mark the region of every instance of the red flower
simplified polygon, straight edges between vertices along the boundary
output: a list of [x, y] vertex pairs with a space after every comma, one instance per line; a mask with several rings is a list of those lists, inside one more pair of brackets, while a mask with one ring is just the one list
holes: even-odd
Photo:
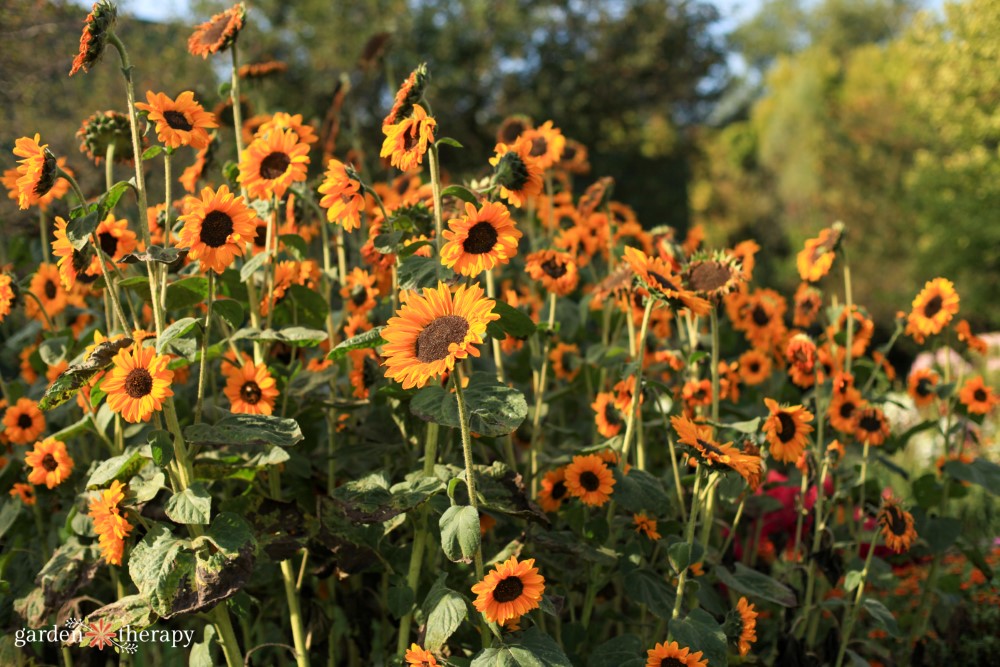
[[113, 645], [113, 641], [116, 636], [116, 632], [111, 629], [111, 623], [105, 619], [100, 619], [91, 624], [85, 633], [85, 637], [90, 639], [90, 646], [95, 647], [103, 651], [103, 647]]

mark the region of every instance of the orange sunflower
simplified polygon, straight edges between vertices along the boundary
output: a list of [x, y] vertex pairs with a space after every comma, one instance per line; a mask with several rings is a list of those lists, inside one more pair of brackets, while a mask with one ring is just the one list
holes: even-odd
[[424, 288], [422, 293], [404, 292], [401, 297], [405, 302], [382, 331], [382, 336], [387, 342], [383, 347], [386, 369], [385, 376], [396, 380], [406, 389], [423, 385], [429, 380], [454, 369], [456, 360], [479, 355], [478, 345], [482, 344], [488, 323], [500, 318], [498, 314], [493, 313], [494, 301], [483, 297], [483, 289], [477, 285], [469, 287], [462, 285], [454, 293], [442, 282], [435, 288]]
[[835, 256], [843, 231], [843, 224], [838, 222], [829, 228], [822, 229], [818, 237], [806, 240], [804, 248], [797, 256], [797, 266], [801, 279], [806, 282], [813, 283], [817, 282], [829, 272], [832, 267]]
[[81, 70], [87, 72], [100, 58], [106, 46], [108, 35], [115, 24], [117, 19], [117, 9], [115, 5], [107, 0], [101, 0], [92, 6], [92, 10], [86, 18], [79, 44], [78, 54], [73, 60], [70, 77]]
[[896, 553], [901, 553], [908, 550], [917, 536], [914, 526], [914, 520], [911, 514], [903, 509], [895, 499], [890, 498], [884, 500], [883, 505], [878, 514], [877, 521], [882, 527], [882, 533], [886, 546]]
[[770, 398], [765, 398], [765, 403], [770, 412], [769, 416], [762, 427], [770, 446], [769, 450], [772, 457], [776, 460], [788, 463], [795, 463], [804, 450], [808, 440], [808, 436], [814, 429], [808, 422], [813, 421], [813, 414], [800, 405], [785, 407], [781, 407], [777, 402]]
[[873, 406], [868, 406], [859, 411], [856, 419], [855, 438], [860, 442], [868, 441], [872, 445], [880, 445], [884, 443], [890, 432], [889, 426], [882, 410]]
[[994, 393], [992, 387], [986, 385], [982, 377], [978, 375], [966, 380], [959, 393], [959, 400], [971, 414], [988, 414], [1000, 400]]
[[756, 629], [756, 620], [758, 615], [753, 604], [749, 604], [745, 597], [741, 597], [738, 602], [736, 610], [736, 617], [739, 623], [740, 633], [735, 639], [740, 656], [746, 656], [750, 649], [752, 643], [757, 640]]
[[495, 150], [497, 154], [488, 161], [494, 168], [493, 180], [500, 188], [500, 196], [508, 201], [513, 206], [519, 208], [523, 206], [526, 200], [541, 193], [543, 182], [543, 170], [536, 159], [530, 156], [531, 144], [522, 138], [511, 144], [497, 144]]
[[[127, 219], [115, 219], [114, 214], [109, 214], [96, 228], [95, 233], [102, 252], [108, 258], [107, 267], [109, 272], [114, 272], [114, 262], [135, 250], [137, 243], [136, 234], [129, 229]], [[101, 275], [100, 259], [95, 252], [87, 273], [95, 277]]]
[[233, 44], [244, 24], [246, 9], [244, 3], [240, 2], [223, 12], [216, 14], [206, 22], [198, 26], [188, 40], [188, 51], [193, 55], [199, 55], [207, 59], [208, 55], [223, 52]]
[[248, 243], [256, 233], [255, 211], [246, 205], [242, 197], [230, 192], [228, 186], [223, 184], [214, 192], [210, 186], [202, 189], [200, 198], [189, 196], [185, 198], [185, 213], [177, 219], [184, 224], [179, 234], [178, 245], [190, 249], [189, 255], [191, 259], [198, 260], [202, 271], [211, 270], [220, 275], [233, 263], [236, 256], [242, 256]]
[[771, 362], [770, 357], [758, 349], [754, 348], [747, 351], [742, 354], [739, 359], [738, 366], [739, 374], [742, 382], [748, 385], [758, 385], [763, 383], [769, 377], [771, 370]]
[[616, 394], [612, 392], [600, 392], [591, 406], [595, 413], [595, 422], [598, 433], [604, 437], [609, 438], [613, 437], [619, 433], [624, 424], [623, 416], [615, 406]]
[[428, 115], [423, 107], [414, 103], [411, 115], [394, 124], [382, 126], [385, 137], [380, 153], [380, 157], [388, 157], [392, 166], [404, 172], [413, 170], [421, 165], [429, 143], [434, 144], [434, 131], [437, 124], [436, 120]]
[[416, 643], [412, 643], [406, 652], [404, 657], [407, 665], [415, 667], [438, 667], [439, 663], [431, 652], [424, 649]]
[[16, 285], [10, 276], [4, 273], [0, 273], [0, 322], [3, 322], [10, 313], [17, 298]]
[[198, 150], [195, 156], [195, 161], [188, 167], [184, 169], [181, 175], [178, 179], [185, 191], [192, 194], [196, 193], [198, 181], [204, 179], [207, 170], [212, 161], [214, 150], [214, 133], [210, 138], [209, 144], [204, 149]]
[[120, 505], [124, 499], [124, 486], [119, 480], [114, 480], [109, 488], [100, 490], [98, 494], [90, 500], [88, 507], [88, 513], [94, 524], [94, 529], [99, 537], [99, 545], [105, 562], [112, 565], [121, 565], [124, 549], [124, 540], [129, 534], [133, 527], [123, 515]]
[[718, 251], [709, 256], [698, 256], [692, 259], [683, 272], [683, 283], [687, 289], [704, 298], [717, 303], [722, 297], [736, 289], [744, 280], [743, 270], [734, 256], [727, 251]]
[[963, 319], [958, 322], [955, 326], [955, 331], [959, 340], [966, 343], [969, 349], [984, 355], [988, 353], [988, 346], [986, 341], [972, 333], [970, 325], [968, 321]]
[[35, 493], [34, 486], [30, 484], [22, 483], [15, 483], [9, 491], [9, 495], [13, 498], [18, 498], [25, 506], [32, 506], [36, 504], [37, 500]]
[[377, 276], [371, 274], [366, 270], [355, 267], [346, 277], [344, 285], [339, 292], [349, 313], [356, 314], [366, 314], [376, 307], [376, 297], [380, 294], [377, 285]]
[[382, 122], [383, 128], [396, 124], [412, 115], [414, 106], [422, 99], [424, 90], [428, 79], [428, 72], [426, 63], [421, 63], [409, 74], [395, 94], [393, 106]]
[[153, 347], [142, 347], [140, 343], [135, 343], [129, 348], [120, 350], [113, 359], [113, 366], [108, 372], [100, 387], [107, 395], [108, 407], [129, 423], [148, 422], [153, 413], [162, 409], [162, 403], [174, 393], [170, 386], [175, 373], [167, 368], [169, 357], [165, 355], [157, 355]]
[[528, 155], [536, 160], [539, 166], [543, 170], [549, 169], [560, 161], [563, 154], [566, 141], [560, 129], [554, 127], [552, 121], [547, 121], [542, 125], [525, 131], [519, 136], [529, 144]]
[[655, 541], [661, 539], [661, 535], [657, 532], [657, 520], [649, 517], [643, 512], [633, 514], [633, 521], [635, 525], [635, 531], [646, 535], [651, 540]]
[[812, 325], [819, 313], [822, 303], [822, 292], [818, 289], [806, 282], [802, 282], [796, 290], [794, 297], [794, 311], [793, 322], [794, 326], [806, 328]]
[[504, 118], [497, 130], [497, 143], [512, 144], [523, 134], [534, 127], [533, 121], [529, 116], [522, 114], [514, 114]]
[[571, 495], [579, 498], [584, 504], [596, 507], [602, 506], [609, 501], [616, 481], [611, 470], [599, 456], [592, 454], [574, 456], [572, 463], [566, 467], [565, 480], [566, 486]]
[[866, 408], [867, 404], [859, 390], [852, 387], [834, 393], [827, 412], [830, 423], [837, 431], [847, 434], [853, 434], [857, 429], [857, 420], [862, 410]]
[[96, 112], [84, 120], [76, 133], [76, 137], [81, 141], [80, 150], [98, 166], [106, 158], [109, 147], [114, 144], [114, 163], [125, 163], [133, 160], [134, 156], [129, 117], [123, 113], [111, 110], [107, 110], [103, 112]]
[[913, 370], [908, 379], [908, 392], [917, 407], [924, 407], [932, 403], [936, 395], [935, 390], [939, 383], [940, 379], [937, 373], [932, 370], [927, 368]]
[[29, 285], [29, 290], [38, 300], [28, 298], [25, 302], [25, 313], [28, 317], [42, 321], [47, 328], [48, 322], [45, 317], [46, 313], [50, 318], [63, 312], [69, 302], [69, 295], [62, 285], [59, 269], [56, 264], [41, 263]]
[[292, 183], [304, 181], [307, 176], [307, 166], [310, 162], [308, 145], [299, 141], [296, 133], [274, 132], [254, 140], [244, 152], [240, 160], [238, 181], [246, 188], [251, 198], [268, 199], [274, 196], [282, 198]]
[[553, 348], [550, 353], [549, 357], [555, 377], [568, 382], [572, 382], [577, 376], [581, 369], [581, 359], [579, 346], [575, 344], [567, 344], [563, 342], [559, 342]]
[[57, 265], [61, 282], [65, 290], [72, 290], [78, 279], [88, 283], [97, 277], [89, 274], [93, 261], [93, 250], [89, 244], [81, 250], [75, 249], [68, 238], [67, 231], [68, 221], [56, 215], [55, 219], [54, 238], [52, 242], [52, 254], [57, 260]]
[[543, 250], [531, 254], [526, 257], [526, 270], [533, 279], [541, 281], [545, 289], [560, 296], [565, 296], [572, 292], [577, 286], [579, 279], [577, 264], [570, 254], [551, 250]]
[[74, 461], [68, 454], [64, 443], [52, 437], [48, 437], [41, 441], [35, 443], [33, 450], [26, 454], [26, 464], [32, 468], [28, 476], [28, 482], [37, 485], [45, 484], [47, 488], [51, 489], [60, 484], [69, 477], [74, 467]]
[[702, 659], [702, 651], [691, 653], [688, 647], [681, 648], [677, 642], [668, 643], [658, 643], [651, 649], [647, 650], [647, 658], [646, 667], [708, 667], [708, 662]]
[[36, 402], [26, 397], [18, 398], [16, 403], [7, 409], [3, 417], [4, 435], [11, 443], [25, 445], [38, 439], [41, 434], [45, 429], [46, 421]]
[[817, 349], [815, 344], [808, 335], [799, 333], [791, 337], [785, 349], [785, 357], [789, 364], [788, 370], [793, 383], [802, 388], [807, 388], [815, 384], [816, 378]]
[[661, 259], [649, 256], [637, 248], [627, 246], [624, 250], [624, 257], [630, 267], [636, 275], [651, 292], [656, 297], [663, 299], [677, 307], [685, 307], [695, 314], [704, 315], [710, 311], [711, 304], [684, 287], [680, 276], [674, 274], [671, 266]]
[[534, 565], [534, 558], [519, 562], [516, 556], [511, 556], [508, 560], [498, 565], [471, 589], [477, 596], [473, 603], [476, 609], [482, 613], [489, 622], [503, 623], [508, 620], [517, 618], [538, 607], [545, 588], [544, 579]]
[[298, 137], [299, 141], [308, 144], [316, 143], [319, 139], [313, 127], [305, 123], [301, 114], [290, 114], [286, 112], [277, 112], [257, 127], [254, 139], [275, 131], [293, 131]]
[[939, 334], [959, 310], [959, 296], [955, 290], [952, 282], [944, 278], [937, 278], [926, 283], [924, 288], [914, 299], [906, 328], [906, 333], [919, 343], [923, 343], [926, 336]]
[[33, 138], [25, 137], [18, 138], [15, 142], [14, 155], [21, 158], [19, 165], [16, 169], [18, 177], [16, 182], [19, 208], [23, 210], [38, 203], [54, 186], [59, 176], [56, 157], [48, 149], [48, 145], [40, 145], [40, 135], [36, 133]]
[[365, 207], [365, 199], [361, 192], [361, 182], [349, 172], [345, 164], [335, 159], [329, 159], [324, 180], [318, 190], [323, 196], [320, 201], [320, 206], [327, 210], [327, 218], [329, 222], [341, 224], [345, 232], [350, 232], [360, 227], [360, 216]]
[[559, 510], [563, 502], [567, 498], [568, 490], [565, 481], [565, 467], [559, 468], [546, 472], [541, 482], [541, 488], [538, 494], [538, 500], [540, 505], [545, 512], [555, 512]]
[[700, 461], [709, 466], [713, 467], [720, 464], [736, 471], [749, 482], [760, 475], [761, 463], [760, 457], [754, 454], [748, 454], [733, 446], [732, 442], [720, 443], [714, 440], [712, 427], [706, 425], [702, 426], [686, 417], [680, 416], [672, 416], [670, 420], [673, 427], [678, 436], [678, 442], [687, 445], [695, 450]]
[[279, 393], [276, 386], [276, 382], [271, 375], [265, 363], [255, 364], [248, 362], [238, 369], [227, 371], [227, 382], [223, 392], [231, 403], [231, 412], [238, 414], [271, 415], [273, 411], [275, 401]]
[[147, 112], [149, 120], [156, 124], [156, 130], [159, 141], [169, 148], [176, 149], [182, 146], [190, 146], [196, 149], [205, 149], [211, 140], [207, 129], [217, 128], [218, 124], [214, 114], [205, 111], [201, 104], [195, 102], [193, 91], [184, 91], [174, 100], [163, 93], [146, 92], [147, 103], [136, 103], [136, 108]]
[[485, 202], [478, 210], [474, 204], [465, 202], [465, 216], [448, 220], [448, 229], [441, 232], [446, 241], [441, 250], [441, 263], [462, 275], [473, 277], [482, 272], [507, 263], [517, 254], [519, 240], [522, 236], [505, 205], [499, 202]]

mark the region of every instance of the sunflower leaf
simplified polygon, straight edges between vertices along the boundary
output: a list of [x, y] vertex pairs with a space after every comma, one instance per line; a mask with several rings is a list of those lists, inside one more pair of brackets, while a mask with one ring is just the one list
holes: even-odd
[[215, 301], [213, 305], [214, 312], [216, 313], [232, 327], [235, 329], [241, 326], [244, 320], [244, 309], [241, 303], [234, 299], [221, 299]]
[[982, 487], [993, 495], [1000, 495], [1000, 465], [983, 458], [978, 458], [970, 463], [964, 463], [960, 461], [948, 461], [944, 466], [944, 471], [955, 479], [976, 484]]
[[623, 581], [625, 593], [628, 597], [646, 606], [659, 619], [670, 620], [676, 595], [673, 588], [669, 587], [662, 576], [648, 569], [636, 568], [625, 574]]
[[[493, 375], [488, 373], [475, 373], [464, 393], [468, 410], [470, 427], [473, 432], [488, 437], [496, 437], [506, 435], [518, 428], [527, 416], [527, 404], [523, 394], [518, 390], [498, 383]], [[460, 427], [456, 396], [437, 385], [431, 385], [418, 391], [410, 405], [411, 412], [419, 418], [454, 428]]]
[[439, 280], [446, 280], [455, 275], [452, 271], [443, 267], [438, 259], [423, 257], [419, 255], [412, 255], [401, 262], [398, 271], [399, 289], [404, 290], [418, 290], [422, 288], [436, 286]]
[[267, 444], [285, 447], [293, 446], [304, 438], [297, 422], [293, 419], [264, 415], [237, 414], [229, 416], [212, 425], [202, 423], [187, 426], [184, 430], [184, 437], [191, 444], [215, 446], [224, 445], [262, 445]]
[[252, 328], [242, 329], [232, 337], [232, 341], [243, 340], [254, 340], [284, 343], [293, 347], [314, 347], [323, 341], [327, 339], [328, 335], [325, 331], [300, 327], [288, 327], [279, 330], [269, 329], [260, 330]]
[[628, 512], [639, 512], [645, 510], [663, 514], [670, 505], [670, 500], [660, 480], [647, 472], [636, 469], [630, 469], [628, 474], [623, 474], [619, 466], [613, 466], [612, 470], [617, 484], [613, 487], [614, 499]]
[[202, 483], [196, 482], [179, 493], [174, 493], [167, 502], [165, 508], [166, 515], [173, 521], [183, 524], [205, 525], [209, 523], [211, 512], [211, 497]]
[[695, 647], [702, 652], [705, 662], [711, 665], [722, 665], [727, 664], [727, 642], [725, 634], [716, 620], [703, 609], [695, 609], [683, 619], [672, 619], [669, 624], [669, 631], [672, 637], [682, 646]]
[[587, 667], [645, 667], [647, 658], [640, 657], [644, 654], [644, 647], [638, 636], [626, 634], [610, 639], [593, 650], [588, 659]]
[[442, 137], [435, 142], [435, 145], [439, 146], [442, 145], [446, 145], [458, 148], [463, 148], [463, 145], [458, 141], [450, 137]]
[[429, 591], [422, 605], [422, 610], [426, 619], [425, 638], [424, 648], [431, 651], [436, 651], [451, 637], [468, 615], [468, 606], [463, 596], [445, 586], [446, 574], [442, 574]]
[[114, 480], [125, 482], [129, 479], [145, 465], [148, 460], [140, 451], [141, 447], [137, 445], [132, 445], [122, 454], [103, 461], [90, 475], [86, 484], [86, 489], [92, 489], [104, 487]]
[[89, 356], [81, 363], [71, 365], [57, 377], [55, 381], [46, 390], [39, 403], [39, 408], [44, 411], [54, 408], [70, 399], [98, 373], [111, 365], [113, 359], [119, 350], [129, 347], [133, 342], [132, 338], [125, 337], [111, 341], [105, 341], [96, 346]]
[[375, 348], [385, 344], [387, 342], [380, 335], [385, 326], [379, 326], [343, 341], [337, 345], [328, 353], [327, 358], [335, 361], [347, 356], [348, 352], [354, 350]]
[[183, 278], [172, 283], [166, 288], [166, 310], [174, 310], [186, 308], [202, 303], [208, 296], [208, 281], [206, 277], [198, 276], [191, 276]]
[[197, 326], [199, 320], [192, 317], [186, 317], [178, 320], [169, 325], [160, 335], [157, 339], [156, 344], [157, 353], [161, 353], [168, 343], [185, 335]]
[[502, 340], [508, 335], [520, 339], [526, 339], [536, 331], [536, 325], [529, 316], [500, 299], [496, 299], [494, 303], [493, 312], [500, 315], [500, 319], [492, 321], [487, 325], [487, 334], [496, 339]]
[[248, 282], [255, 272], [265, 264], [270, 256], [270, 252], [260, 252], [252, 258], [244, 263], [240, 270], [240, 282]]
[[[785, 585], [770, 577], [745, 566], [737, 562], [735, 566], [735, 572], [731, 573], [723, 567], [717, 567], [714, 571], [721, 583], [741, 594], [764, 599], [786, 607], [793, 607], [797, 604], [795, 593]], [[851, 572], [847, 574], [849, 580]]]
[[162, 151], [162, 147], [158, 145], [154, 145], [144, 151], [141, 156], [141, 160], [145, 161], [157, 157]]
[[901, 635], [896, 619], [890, 610], [880, 601], [866, 596], [863, 602], [863, 606], [875, 621], [877, 625], [894, 637], [900, 637]]
[[130, 264], [152, 262], [170, 265], [182, 260], [189, 252], [188, 248], [163, 247], [154, 245], [144, 252], [136, 252], [130, 253], [121, 258], [118, 263]]
[[478, 206], [479, 201], [475, 194], [469, 189], [459, 185], [451, 185], [441, 190], [441, 197], [453, 196], [465, 202]]
[[439, 523], [441, 534], [441, 542], [442, 548], [448, 558], [454, 562], [460, 562], [471, 563], [473, 557], [479, 548], [481, 539], [479, 514], [475, 508], [468, 506], [450, 506], [442, 516]]
[[71, 219], [67, 225], [66, 230], [67, 238], [75, 250], [82, 250], [88, 243], [101, 221], [100, 211], [97, 203], [86, 206], [86, 209], [79, 207], [73, 211], [81, 211], [75, 216], [71, 215]]

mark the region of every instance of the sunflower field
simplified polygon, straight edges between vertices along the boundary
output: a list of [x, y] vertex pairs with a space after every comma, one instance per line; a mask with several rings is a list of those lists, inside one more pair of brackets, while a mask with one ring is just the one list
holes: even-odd
[[[100, 0], [86, 17], [70, 76], [82, 88], [93, 69], [120, 70], [120, 98], [81, 120], [77, 157], [105, 185], [92, 190], [32, 127], [18, 128], [3, 184], [18, 207], [37, 216], [38, 228], [26, 241], [5, 243], [0, 278], [0, 665], [395, 665], [473, 667], [598, 667], [997, 664], [1000, 660], [1000, 541], [994, 500], [999, 491], [995, 346], [972, 330], [955, 285], [946, 275], [912, 287], [886, 340], [879, 340], [863, 294], [852, 288], [850, 252], [864, 237], [864, 221], [834, 220], [795, 252], [799, 287], [786, 294], [754, 279], [760, 245], [749, 237], [727, 247], [709, 247], [703, 229], [643, 225], [611, 177], [591, 173], [587, 146], [564, 135], [556, 122], [514, 115], [495, 128], [496, 144], [470, 173], [449, 168], [465, 149], [437, 119], [433, 68], [420, 63], [386, 97], [380, 136], [343, 143], [337, 116], [309, 121], [294, 107], [246, 118], [241, 83], [281, 66], [241, 64], [240, 32], [255, 15], [242, 2], [191, 29], [187, 50], [227, 73], [219, 108], [189, 90], [136, 90], [135, 71], [155, 65], [131, 61], [114, 2]], [[899, 370], [888, 357], [902, 340], [923, 350], [911, 367]]]

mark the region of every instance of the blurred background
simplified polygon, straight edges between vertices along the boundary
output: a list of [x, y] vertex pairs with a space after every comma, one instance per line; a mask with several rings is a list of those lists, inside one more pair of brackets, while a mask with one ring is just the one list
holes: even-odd
[[[805, 239], [836, 220], [845, 221], [856, 300], [869, 307], [884, 340], [927, 278], [952, 278], [962, 298], [961, 313], [977, 332], [1000, 326], [1000, 108], [1000, 1], [982, 0], [925, 4], [903, 0], [767, 0], [710, 2], [666, 0], [378, 0], [363, 2], [259, 0], [249, 3], [248, 27], [240, 35], [242, 63], [280, 62], [288, 68], [244, 83], [250, 115], [283, 111], [301, 114], [318, 129], [341, 102], [336, 155], [359, 149], [365, 174], [379, 179], [380, 124], [399, 82], [420, 62], [427, 61], [432, 78], [429, 95], [441, 135], [457, 138], [467, 150], [447, 152], [444, 166], [454, 180], [486, 174], [499, 123], [514, 112], [554, 124], [589, 148], [590, 174], [575, 181], [580, 190], [600, 175], [615, 177], [615, 198], [632, 206], [646, 227], [669, 223], [681, 232], [701, 223], [711, 248], [754, 237], [762, 247], [755, 279], [791, 294], [798, 282], [793, 259]], [[56, 155], [66, 156], [88, 192], [98, 192], [103, 176], [81, 153], [74, 135], [83, 119], [96, 111], [124, 108], [124, 91], [113, 51], [90, 74], [67, 77], [90, 2], [6, 0], [0, 12], [0, 169], [14, 167], [13, 140], [39, 131]], [[193, 26], [233, 3], [204, 0], [122, 2], [118, 33], [130, 49], [140, 98], [147, 89], [174, 95], [190, 88], [208, 110], [224, 100], [229, 57], [205, 60], [187, 54], [186, 43]], [[0, 205], [0, 223], [7, 234], [36, 229], [34, 217], [6, 199]], [[193, 152], [181, 155], [179, 169], [193, 159]]]

